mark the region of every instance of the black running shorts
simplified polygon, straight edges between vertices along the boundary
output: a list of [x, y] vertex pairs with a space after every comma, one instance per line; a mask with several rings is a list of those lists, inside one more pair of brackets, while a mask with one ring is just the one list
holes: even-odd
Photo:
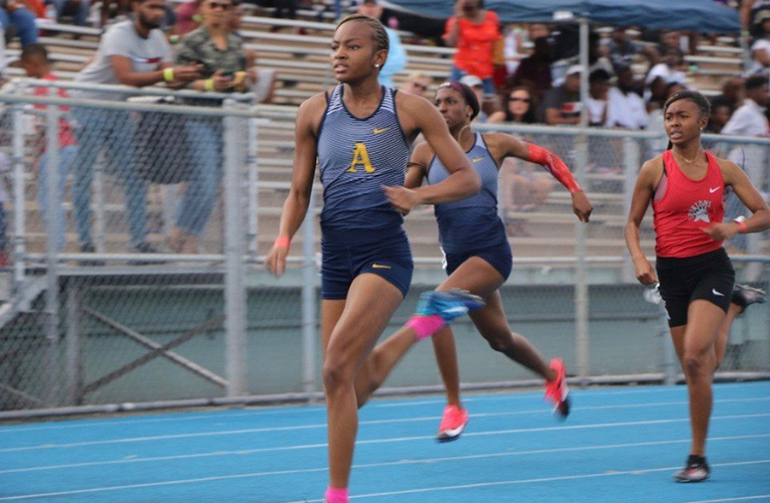
[[664, 301], [668, 316], [669, 326], [674, 327], [687, 325], [687, 313], [689, 305], [692, 301], [700, 299], [708, 301], [720, 307], [726, 312], [731, 300], [735, 278], [735, 273], [729, 258], [723, 247], [714, 251], [692, 257], [682, 258], [675, 258], [657, 257], [656, 268], [660, 285], [659, 290]]

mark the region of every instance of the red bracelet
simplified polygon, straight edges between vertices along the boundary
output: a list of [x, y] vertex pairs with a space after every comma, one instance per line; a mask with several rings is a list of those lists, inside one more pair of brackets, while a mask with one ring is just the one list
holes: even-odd
[[736, 221], [739, 227], [739, 232], [740, 234], [744, 234], [748, 233], [748, 227], [745, 221], [739, 220], [741, 221]]
[[274, 243], [274, 247], [283, 248], [289, 249], [290, 245], [290, 238], [286, 236], [280, 236], [278, 237], [277, 237]]

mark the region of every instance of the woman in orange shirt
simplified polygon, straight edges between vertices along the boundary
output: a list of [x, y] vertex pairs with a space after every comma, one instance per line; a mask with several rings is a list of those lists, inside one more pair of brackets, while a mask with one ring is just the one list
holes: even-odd
[[478, 76], [483, 81], [485, 94], [490, 95], [494, 94], [495, 90], [492, 78], [494, 72], [493, 57], [494, 45], [501, 36], [498, 17], [494, 12], [483, 9], [483, 0], [457, 0], [455, 4], [455, 15], [447, 20], [444, 39], [448, 45], [457, 48], [450, 77], [451, 81], [458, 81], [467, 74]]

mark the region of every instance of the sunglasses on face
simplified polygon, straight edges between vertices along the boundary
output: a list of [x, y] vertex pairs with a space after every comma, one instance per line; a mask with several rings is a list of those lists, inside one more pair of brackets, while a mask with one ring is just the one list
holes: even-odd
[[531, 103], [531, 99], [529, 98], [510, 97], [509, 100], [511, 102], [518, 102]]
[[209, 6], [211, 9], [215, 9], [220, 8], [223, 10], [229, 10], [232, 6], [233, 5], [229, 3], [209, 2]]

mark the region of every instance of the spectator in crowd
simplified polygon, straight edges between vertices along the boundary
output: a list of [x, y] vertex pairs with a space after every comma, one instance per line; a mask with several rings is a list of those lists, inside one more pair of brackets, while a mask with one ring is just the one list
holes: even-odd
[[770, 0], [742, 0], [739, 11], [743, 28], [744, 34], [748, 33], [752, 37], [759, 37], [763, 36], [762, 29], [762, 22], [761, 18], [763, 13], [770, 11]]
[[767, 73], [770, 68], [770, 10], [763, 10], [757, 14], [756, 22], [759, 26], [758, 35], [751, 47], [752, 66], [748, 74], [752, 74]]
[[[79, 148], [74, 170], [73, 204], [84, 209], [84, 216], [76, 221], [82, 252], [95, 252], [90, 230], [90, 190], [94, 166], [101, 149], [112, 161], [125, 190], [132, 250], [140, 253], [156, 251], [146, 240], [146, 202], [147, 182], [138, 176], [133, 141], [133, 123], [128, 112], [93, 108], [75, 108], [73, 112], [79, 126], [75, 131]], [[171, 67], [172, 57], [171, 48], [159, 28], [165, 12], [163, 0], [132, 0], [134, 18], [114, 24], [101, 39], [96, 54], [91, 63], [78, 73], [75, 80], [82, 83], [97, 84], [120, 84], [137, 87], [144, 87], [165, 81], [174, 86], [199, 78], [197, 66], [183, 66]], [[92, 90], [79, 93], [83, 98], [121, 100], [127, 96], [104, 91]]]
[[[64, 198], [67, 177], [73, 166], [78, 153], [77, 144], [72, 126], [68, 120], [63, 118], [59, 120], [58, 141], [58, 154], [57, 208], [56, 212], [58, 233], [57, 238], [57, 251], [64, 250], [65, 243], [64, 233], [66, 228], [65, 212], [62, 206]], [[59, 79], [51, 73], [51, 66], [46, 48], [41, 44], [30, 44], [22, 49], [20, 62], [28, 77], [32, 78], [54, 81]], [[49, 154], [46, 150], [45, 127], [45, 118], [36, 121], [36, 141], [41, 147], [42, 154], [37, 163], [38, 171], [38, 200], [41, 208], [44, 221], [48, 219], [48, 198]], [[74, 205], [74, 217], [78, 223], [76, 228], [84, 228], [90, 226], [90, 221], [84, 219], [91, 218], [81, 205]], [[35, 87], [34, 96], [49, 96], [49, 88], [44, 87]], [[58, 89], [57, 93], [58, 97], [67, 98], [69, 93], [64, 89]], [[60, 113], [68, 113], [69, 109], [61, 106]], [[35, 105], [36, 109], [45, 110], [46, 105]]]
[[[271, 1], [258, 3], [268, 5], [275, 7], [272, 16], [272, 17], [278, 19], [287, 19], [296, 20], [297, 16], [297, 9], [299, 4], [298, 0], [275, 0]], [[280, 25], [276, 25], [271, 28], [270, 32], [276, 32], [281, 30], [284, 27]], [[304, 35], [307, 31], [303, 28], [299, 28], [298, 33]]]
[[744, 92], [745, 98], [742, 106], [737, 109], [730, 119], [721, 130], [721, 134], [732, 135], [757, 136], [767, 136], [770, 130], [768, 120], [765, 114], [765, 108], [768, 104], [769, 100], [768, 89], [768, 80], [766, 76], [758, 75], [747, 78], [744, 87]]
[[708, 126], [706, 126], [705, 132], [715, 134], [721, 133], [731, 116], [731, 110], [729, 105], [724, 102], [712, 103]]
[[[181, 39], [177, 54], [177, 64], [182, 65], [201, 64], [201, 78], [191, 83], [195, 89], [202, 92], [208, 91], [227, 92], [246, 90], [254, 79], [247, 71], [247, 59], [241, 38], [232, 33], [230, 26], [232, 5], [231, 0], [205, 0], [201, 7], [202, 21], [201, 27]], [[200, 239], [216, 202], [218, 187], [221, 176], [223, 126], [220, 120], [190, 118], [184, 124], [191, 156], [196, 163], [187, 184], [187, 188], [177, 209], [176, 224], [169, 236], [169, 244], [175, 251], [183, 253], [199, 253]]]
[[677, 82], [681, 84], [685, 83], [686, 76], [683, 70], [684, 60], [684, 55], [680, 48], [666, 47], [661, 54], [660, 62], [652, 67], [648, 73], [646, 79], [647, 84], [651, 83], [656, 77], [662, 77], [666, 83]]
[[503, 30], [503, 57], [505, 62], [504, 67], [504, 81], [507, 81], [515, 72], [521, 60], [527, 56], [525, 48], [526, 32], [519, 24], [511, 24]]
[[177, 22], [176, 27], [178, 35], [182, 36], [198, 28], [200, 25], [202, 18], [200, 14], [200, 7], [204, 0], [193, 0], [182, 4], [177, 7], [176, 12]]
[[512, 89], [506, 96], [504, 103], [503, 110], [496, 112], [490, 116], [488, 122], [493, 123], [513, 123], [532, 124], [537, 122], [536, 109], [537, 111], [537, 103], [533, 94], [528, 87], [523, 86], [519, 86]]
[[669, 82], [664, 76], [657, 76], [648, 82], [645, 87], [644, 93], [645, 99], [644, 97], [648, 112], [652, 112], [654, 110], [662, 110], [664, 104], [667, 98], [668, 92], [667, 94]]
[[608, 96], [606, 127], [621, 128], [632, 130], [641, 130], [647, 128], [649, 119], [645, 104], [640, 95], [635, 92], [635, 83], [633, 71], [630, 67], [618, 68], [617, 79], [617, 85], [609, 89]]
[[551, 89], [547, 92], [543, 106], [543, 110], [544, 122], [549, 125], [578, 125], [580, 122], [581, 108], [580, 97], [580, 82], [582, 67], [578, 65], [572, 65], [566, 72], [564, 83], [557, 87]]
[[546, 91], [552, 88], [552, 79], [551, 64], [553, 60], [553, 47], [550, 40], [547, 36], [541, 36], [533, 40], [534, 44], [533, 53], [521, 61], [515, 73], [509, 81], [511, 87], [525, 86], [534, 90], [537, 98], [542, 99]]
[[100, 24], [102, 27], [106, 27], [110, 19], [114, 16], [122, 17], [127, 15], [131, 12], [130, 4], [130, 0], [101, 0]]
[[29, 11], [38, 19], [46, 19], [46, 6], [42, 0], [19, 0], [20, 5], [25, 8]]
[[486, 90], [487, 88], [482, 79], [474, 75], [466, 75], [460, 79], [460, 83], [464, 84], [472, 89], [476, 96], [481, 108], [476, 118], [473, 122], [476, 124], [486, 123], [490, 115], [496, 111], [497, 106], [495, 102], [495, 95], [486, 95]]
[[485, 95], [494, 95], [495, 89], [492, 78], [494, 70], [493, 59], [494, 46], [501, 37], [498, 17], [494, 12], [483, 9], [483, 0], [455, 0], [455, 15], [447, 20], [444, 38], [447, 45], [457, 48], [450, 77], [451, 81], [459, 81], [464, 75], [471, 75], [480, 78], [483, 82]]
[[88, 18], [90, 11], [90, 0], [47, 0], [56, 8], [56, 20], [61, 23], [64, 16], [72, 16], [75, 26], [87, 26], [88, 22]]
[[613, 67], [614, 73], [618, 73], [620, 69], [629, 67], [634, 63], [634, 59], [637, 54], [642, 54], [653, 64], [657, 62], [658, 52], [653, 48], [630, 39], [628, 35], [625, 27], [616, 27], [613, 31], [611, 37], [605, 39], [601, 42], [600, 51], [601, 55], [609, 59]]
[[610, 82], [611, 76], [606, 70], [598, 69], [591, 72], [589, 76], [589, 94], [586, 104], [588, 110], [589, 120], [589, 126], [600, 127], [604, 126], [607, 118], [608, 96], [608, 92], [610, 88]]
[[[526, 212], [534, 210], [546, 200], [554, 186], [553, 179], [548, 176], [541, 176], [537, 169], [529, 163], [523, 163], [519, 160], [514, 158], [506, 158], [500, 168], [501, 180], [501, 207], [505, 209], [504, 220], [509, 234], [519, 236], [529, 235], [525, 219], [518, 216], [511, 215], [511, 212]], [[537, 104], [533, 94], [527, 87], [520, 86], [512, 89], [506, 96], [504, 109], [491, 115], [489, 119], [490, 123], [531, 124], [536, 122], [536, 114]]]
[[680, 32], [676, 31], [662, 31], [659, 36], [659, 42], [657, 45], [657, 51], [661, 56], [682, 50], [681, 40], [682, 38]]
[[[397, 31], [384, 25], [389, 41], [389, 49], [387, 59], [380, 71], [378, 79], [380, 84], [390, 88], [394, 87], [393, 80], [393, 76], [403, 70], [407, 65], [407, 56], [399, 35]], [[364, 0], [358, 8], [358, 13], [370, 16], [376, 19], [380, 20], [383, 13], [383, 7], [378, 4], [377, 0]]]
[[410, 94], [422, 97], [426, 97], [428, 90], [429, 90], [431, 81], [429, 76], [421, 72], [413, 72], [408, 77], [405, 83], [401, 88], [401, 91]]
[[730, 109], [730, 114], [731, 116], [740, 104], [743, 98], [742, 94], [744, 85], [744, 80], [739, 77], [730, 77], [724, 80], [722, 87], [722, 93], [711, 100], [712, 107], [723, 104], [727, 105]]
[[[252, 49], [244, 49], [244, 53], [246, 57], [246, 64], [251, 82], [251, 91], [255, 94], [257, 102], [268, 104], [272, 102], [275, 90], [275, 71], [270, 68], [256, 68], [257, 56], [257, 52]], [[233, 5], [229, 25], [229, 30], [244, 42], [244, 37], [239, 32], [242, 25], [242, 18], [245, 12], [241, 0], [233, 0]]]
[[7, 0], [4, 5], [0, 9], [0, 23], [7, 33], [11, 27], [16, 30], [20, 39], [22, 46], [37, 43], [38, 37], [38, 29], [35, 20], [35, 15], [16, 0]]

